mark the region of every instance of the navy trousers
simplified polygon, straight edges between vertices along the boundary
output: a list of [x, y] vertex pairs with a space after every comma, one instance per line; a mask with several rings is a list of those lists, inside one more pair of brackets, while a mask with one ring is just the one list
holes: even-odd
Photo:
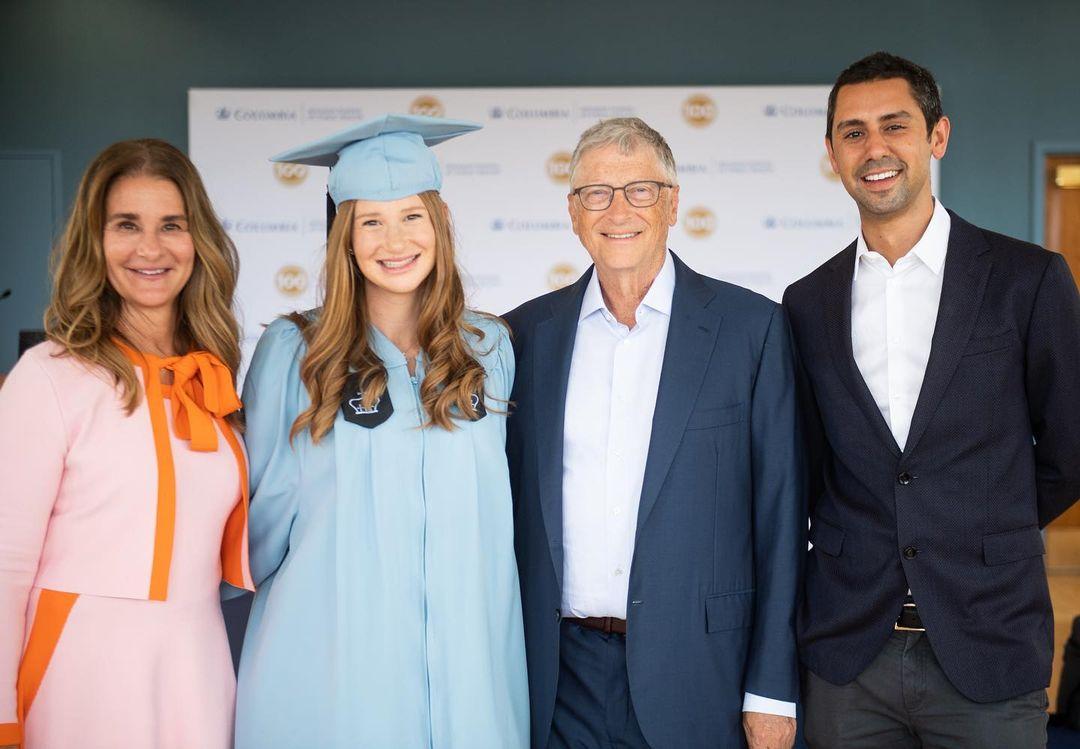
[[635, 715], [630, 695], [626, 663], [625, 636], [616, 634], [606, 634], [564, 621], [561, 626], [560, 669], [554, 714], [548, 749], [648, 749]]

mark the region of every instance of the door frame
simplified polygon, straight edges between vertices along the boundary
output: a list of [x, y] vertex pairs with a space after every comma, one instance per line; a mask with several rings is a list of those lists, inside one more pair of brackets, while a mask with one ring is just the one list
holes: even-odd
[[1045, 178], [1044, 168], [1046, 158], [1055, 155], [1080, 154], [1080, 140], [1074, 141], [1034, 141], [1032, 145], [1032, 165], [1031, 170], [1032, 188], [1031, 241], [1036, 245], [1044, 246], [1045, 236]]
[[[49, 242], [42, 272], [38, 278], [44, 286], [44, 300], [47, 304], [50, 275], [51, 253], [63, 228], [64, 208], [61, 163], [61, 151], [53, 149], [5, 149], [0, 151], [0, 162], [9, 164], [35, 162], [46, 167], [50, 174], [52, 184], [51, 194], [48, 199], [50, 203], [48, 214], [50, 223], [48, 236]], [[3, 306], [5, 302], [0, 301], [0, 313], [7, 314], [7, 307]], [[9, 361], [6, 356], [0, 356], [0, 362], [7, 366]], [[32, 328], [41, 329], [40, 316], [38, 321]], [[12, 364], [17, 360], [17, 356], [10, 360]], [[12, 278], [12, 288], [16, 285]], [[15, 352], [14, 343], [11, 351]]]

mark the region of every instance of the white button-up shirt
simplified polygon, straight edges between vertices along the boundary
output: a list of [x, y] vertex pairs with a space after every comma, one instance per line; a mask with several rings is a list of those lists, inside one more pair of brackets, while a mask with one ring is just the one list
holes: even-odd
[[[651, 437], [652, 423], [666, 345], [675, 285], [675, 265], [669, 251], [662, 267], [636, 311], [633, 329], [621, 324], [606, 307], [595, 270], [583, 295], [570, 370], [564, 416], [563, 451], [563, 566], [562, 615], [569, 617], [626, 617], [630, 569], [633, 556], [639, 503]], [[743, 710], [795, 716], [794, 704], [746, 693]]]
[[938, 314], [951, 220], [940, 201], [936, 200], [931, 220], [919, 241], [893, 266], [881, 255], [869, 248], [861, 232], [858, 237], [852, 284], [852, 342], [855, 361], [879, 409], [901, 450], [906, 444], [913, 414], [922, 385]]
[[631, 329], [617, 321], [604, 303], [597, 275], [594, 271], [583, 297], [568, 382], [563, 441], [563, 532], [564, 554], [563, 615], [575, 617], [602, 616], [626, 618], [630, 563], [633, 555], [638, 510], [668, 329], [675, 282], [674, 265], [670, 253], [635, 313], [635, 326]]

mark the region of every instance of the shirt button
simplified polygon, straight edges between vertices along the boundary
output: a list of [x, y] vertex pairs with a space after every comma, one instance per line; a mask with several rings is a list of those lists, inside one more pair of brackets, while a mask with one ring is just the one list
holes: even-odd
[[620, 576], [623, 574], [623, 570], [620, 568], [616, 568], [614, 571], [614, 576]]
[[621, 508], [617, 507], [616, 507], [612, 509], [612, 515], [618, 517], [621, 513]]
[[918, 552], [917, 548], [913, 546], [908, 546], [903, 549], [903, 554], [906, 559], [913, 559], [917, 556]]
[[897, 476], [897, 480], [900, 485], [906, 486], [912, 483], [914, 477], [908, 472], [904, 471]]

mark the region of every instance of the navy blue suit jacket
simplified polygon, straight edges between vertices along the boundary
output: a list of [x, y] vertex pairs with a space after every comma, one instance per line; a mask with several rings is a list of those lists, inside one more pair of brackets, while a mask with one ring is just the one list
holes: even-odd
[[[697, 274], [676, 258], [676, 284], [638, 516], [635, 549], [629, 580], [627, 659], [632, 701], [644, 736], [655, 749], [742, 746], [741, 709], [744, 691], [780, 700], [795, 701], [798, 682], [794, 624], [800, 565], [805, 547], [805, 518], [790, 333], [783, 311], [777, 304], [744, 289]], [[592, 269], [573, 285], [529, 302], [505, 316], [513, 331], [517, 367], [508, 432], [508, 454], [515, 505], [515, 541], [522, 592], [532, 716], [532, 746], [542, 748], [547, 745], [558, 681], [561, 586], [563, 573], [562, 482], [564, 406], [580, 306]]]
[[1053, 623], [1043, 559], [1041, 528], [1080, 497], [1080, 297], [1062, 256], [974, 226], [952, 213], [940, 304], [928, 363], [904, 450], [897, 445], [854, 361], [851, 338], [851, 291], [855, 243], [787, 290], [784, 300], [796, 339], [809, 466], [813, 550], [808, 553], [805, 595], [799, 618], [801, 659], [814, 673], [835, 684], [849, 683], [875, 658], [888, 638], [910, 585], [935, 655], [952, 684], [969, 699], [980, 702], [998, 701], [1048, 686], [1051, 672]]

